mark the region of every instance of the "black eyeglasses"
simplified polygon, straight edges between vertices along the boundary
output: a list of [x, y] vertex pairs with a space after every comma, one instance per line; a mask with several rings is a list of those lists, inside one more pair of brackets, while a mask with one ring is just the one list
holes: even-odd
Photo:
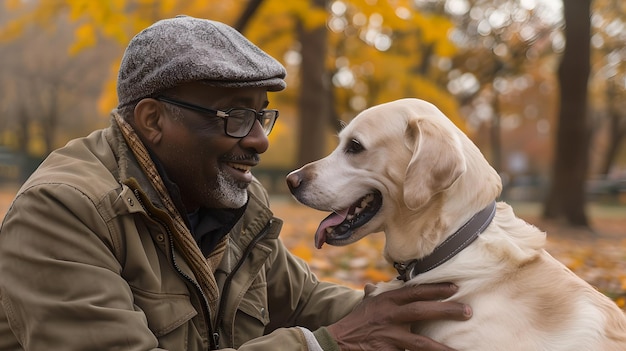
[[243, 138], [249, 134], [256, 120], [259, 121], [264, 131], [265, 135], [269, 135], [277, 119], [279, 114], [278, 110], [271, 109], [267, 109], [257, 112], [256, 110], [248, 108], [231, 108], [223, 111], [219, 110], [211, 109], [166, 97], [160, 96], [154, 99], [161, 101], [190, 110], [204, 114], [208, 114], [219, 117], [224, 118], [224, 130], [227, 135], [236, 138]]

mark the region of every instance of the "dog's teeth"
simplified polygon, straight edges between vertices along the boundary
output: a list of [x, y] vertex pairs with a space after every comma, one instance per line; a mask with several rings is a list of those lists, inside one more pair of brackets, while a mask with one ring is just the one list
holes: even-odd
[[346, 223], [342, 223], [344, 224], [341, 224], [338, 228], [341, 233], [343, 233], [347, 231], [350, 227], [350, 224]]
[[[346, 219], [349, 221], [352, 220], [355, 216], [351, 214], [347, 216], [346, 215]], [[355, 214], [357, 214], [357, 213], [355, 210]]]
[[368, 194], [368, 195], [364, 197], [360, 205], [360, 207], [364, 207], [363, 208], [368, 206], [368, 204], [374, 200], [374, 196], [372, 194]]

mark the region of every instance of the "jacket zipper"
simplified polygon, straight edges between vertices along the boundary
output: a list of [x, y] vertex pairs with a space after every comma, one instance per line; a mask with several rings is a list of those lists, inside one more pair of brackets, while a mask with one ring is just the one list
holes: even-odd
[[222, 292], [222, 296], [219, 304], [216, 322], [213, 328], [214, 332], [214, 341], [218, 349], [219, 347], [219, 328], [224, 318], [226, 302], [233, 278], [237, 272], [242, 266], [246, 259], [251, 253], [258, 242], [266, 236], [273, 221], [273, 219], [271, 219], [264, 227], [252, 240], [246, 248], [241, 258], [237, 263], [231, 272], [226, 278]]
[[208, 300], [199, 284], [180, 269], [176, 262], [176, 259], [174, 255], [174, 245], [172, 233], [167, 224], [159, 218], [153, 215], [145, 206], [140, 195], [138, 190], [134, 190], [135, 195], [143, 209], [144, 209], [150, 218], [156, 221], [164, 227], [168, 235], [171, 253], [171, 263], [179, 274], [195, 287], [195, 288], [202, 298], [205, 315], [205, 321], [208, 331], [210, 346], [210, 350], [217, 350], [218, 348], [216, 336], [216, 332], [214, 333], [211, 325], [210, 310]]

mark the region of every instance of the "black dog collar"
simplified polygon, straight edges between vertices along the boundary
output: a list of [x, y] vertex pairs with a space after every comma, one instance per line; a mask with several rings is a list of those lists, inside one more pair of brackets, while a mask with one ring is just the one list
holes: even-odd
[[393, 263], [399, 274], [398, 279], [407, 281], [422, 273], [426, 272], [435, 268], [452, 258], [475, 240], [487, 227], [491, 223], [496, 211], [496, 203], [494, 200], [491, 204], [476, 214], [458, 230], [437, 247], [431, 254], [420, 259], [413, 260], [406, 263]]

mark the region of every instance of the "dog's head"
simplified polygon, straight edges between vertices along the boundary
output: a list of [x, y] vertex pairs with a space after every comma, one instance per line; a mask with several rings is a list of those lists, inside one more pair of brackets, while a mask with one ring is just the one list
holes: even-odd
[[[431, 221], [428, 225], [442, 227], [446, 211], [453, 212], [457, 209], [480, 210], [500, 194], [500, 179], [475, 146], [444, 114], [431, 104], [417, 99], [403, 99], [373, 107], [360, 113], [339, 133], [339, 145], [330, 155], [290, 173], [287, 177], [287, 182], [294, 197], [303, 204], [322, 211], [334, 211], [321, 223], [316, 236], [316, 246], [321, 247], [324, 242], [334, 245], [345, 245], [358, 240], [369, 233], [385, 231], [389, 247], [390, 231], [415, 231], [420, 222]], [[487, 189], [483, 186], [487, 179], [490, 183]], [[448, 213], [453, 217], [460, 214]], [[399, 240], [395, 245], [403, 245]]]

